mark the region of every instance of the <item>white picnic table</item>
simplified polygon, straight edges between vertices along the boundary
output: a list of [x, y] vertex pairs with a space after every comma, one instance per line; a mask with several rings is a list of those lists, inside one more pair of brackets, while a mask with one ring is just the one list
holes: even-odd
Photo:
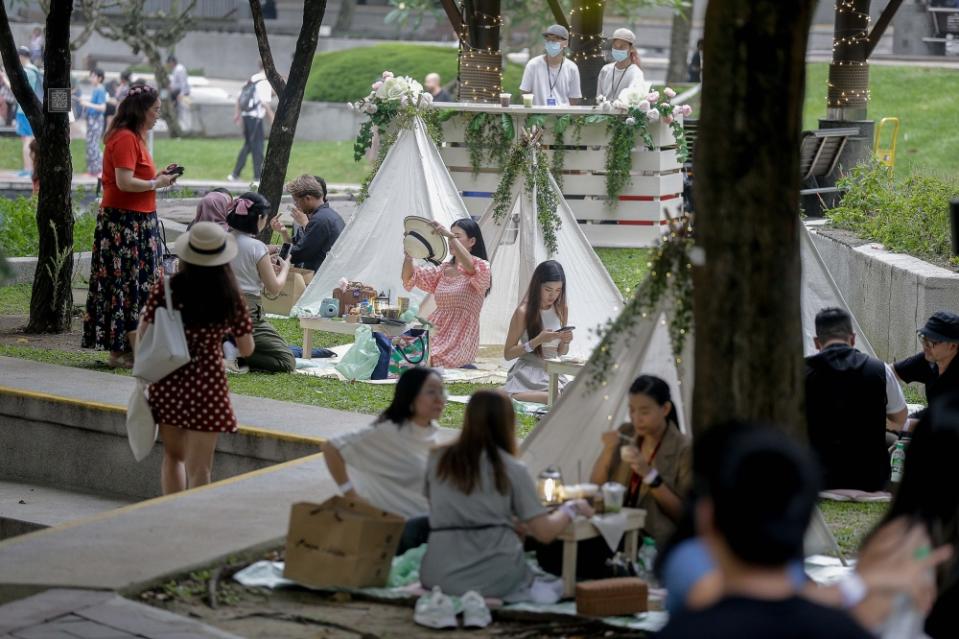
[[585, 363], [579, 361], [556, 358], [547, 358], [545, 361], [545, 369], [549, 377], [548, 396], [548, 405], [553, 406], [558, 395], [559, 375], [576, 375], [584, 368]]
[[[361, 323], [351, 323], [341, 319], [305, 316], [300, 318], [300, 325], [304, 332], [303, 345], [303, 359], [311, 359], [312, 349], [312, 337], [311, 332], [315, 330], [346, 335], [354, 335], [356, 328], [364, 324]], [[366, 324], [374, 332], [382, 333], [390, 337], [399, 336], [411, 328], [412, 324], [398, 325], [383, 323]]]
[[[586, 517], [576, 517], [557, 538], [563, 542], [562, 578], [564, 589], [564, 597], [571, 597], [575, 595], [577, 555], [577, 542], [600, 536], [600, 531]], [[627, 521], [624, 538], [624, 550], [628, 558], [635, 560], [638, 552], [639, 542], [639, 532], [645, 524], [646, 514], [645, 509], [629, 508], [623, 508], [622, 511], [626, 516]]]

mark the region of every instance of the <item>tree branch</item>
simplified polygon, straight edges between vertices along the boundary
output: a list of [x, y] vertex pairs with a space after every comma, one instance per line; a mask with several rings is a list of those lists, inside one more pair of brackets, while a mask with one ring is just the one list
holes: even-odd
[[[458, 38], [462, 40], [464, 35], [463, 31], [464, 27], [463, 18], [459, 10], [456, 6], [453, 0], [441, 0], [441, 4]], [[468, 41], [466, 44], [470, 44]]]
[[880, 16], [877, 22], [869, 34], [865, 52], [866, 60], [870, 57], [873, 51], [901, 5], [903, 0], [890, 0]]
[[0, 54], [10, 82], [10, 87], [38, 137], [44, 134], [44, 126], [42, 104], [35, 94], [29, 83], [24, 69], [19, 59], [19, 55], [11, 29], [5, 3], [0, 2]]
[[282, 94], [286, 86], [286, 82], [276, 70], [269, 42], [260, 0], [250, 0], [250, 7], [259, 51], [264, 71], [274, 91], [278, 96]]
[[546, 0], [549, 6], [557, 23], [569, 29], [569, 23], [558, 1], [559, 0]]

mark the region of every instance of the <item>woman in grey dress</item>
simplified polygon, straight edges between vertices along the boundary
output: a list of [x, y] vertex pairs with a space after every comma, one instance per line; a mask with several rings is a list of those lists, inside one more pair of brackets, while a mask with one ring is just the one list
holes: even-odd
[[514, 411], [508, 397], [499, 391], [477, 391], [467, 405], [462, 432], [457, 442], [434, 451], [430, 456], [427, 467], [426, 491], [430, 504], [430, 537], [419, 575], [424, 588], [440, 587], [445, 594], [461, 595], [473, 589], [486, 597], [515, 599], [532, 584], [533, 575], [524, 558], [523, 544], [513, 520], [521, 521], [528, 533], [541, 542], [548, 543], [557, 537], [578, 514], [592, 516], [592, 510], [584, 500], [569, 502], [550, 514], [540, 502], [533, 480], [524, 464], [515, 458], [516, 448]]
[[[572, 327], [566, 326], [568, 318], [566, 279], [562, 265], [553, 259], [539, 263], [533, 273], [526, 296], [514, 312], [507, 335], [503, 356], [507, 361], [516, 359], [508, 374], [504, 390], [512, 397], [520, 401], [543, 403], [548, 402], [548, 389], [549, 379], [545, 369], [545, 360], [566, 354], [573, 337]], [[565, 378], [560, 378], [561, 389], [566, 382]]]

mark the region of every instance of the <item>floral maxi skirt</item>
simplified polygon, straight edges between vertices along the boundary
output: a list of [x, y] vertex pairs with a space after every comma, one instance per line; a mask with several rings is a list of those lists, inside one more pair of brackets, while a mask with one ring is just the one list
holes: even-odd
[[89, 290], [83, 322], [82, 347], [126, 353], [131, 350], [126, 334], [136, 330], [140, 313], [159, 274], [160, 258], [160, 244], [157, 212], [145, 213], [113, 208], [102, 208], [98, 215], [91, 262]]

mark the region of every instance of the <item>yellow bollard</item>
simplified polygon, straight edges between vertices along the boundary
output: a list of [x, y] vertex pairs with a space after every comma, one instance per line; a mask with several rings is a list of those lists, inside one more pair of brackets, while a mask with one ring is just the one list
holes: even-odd
[[[896, 145], [900, 126], [900, 122], [898, 118], [894, 117], [887, 117], [882, 119], [876, 127], [873, 151], [875, 160], [891, 169], [894, 168], [895, 162]], [[892, 131], [891, 140], [888, 147], [880, 147], [884, 129], [888, 125], [892, 127]]]

